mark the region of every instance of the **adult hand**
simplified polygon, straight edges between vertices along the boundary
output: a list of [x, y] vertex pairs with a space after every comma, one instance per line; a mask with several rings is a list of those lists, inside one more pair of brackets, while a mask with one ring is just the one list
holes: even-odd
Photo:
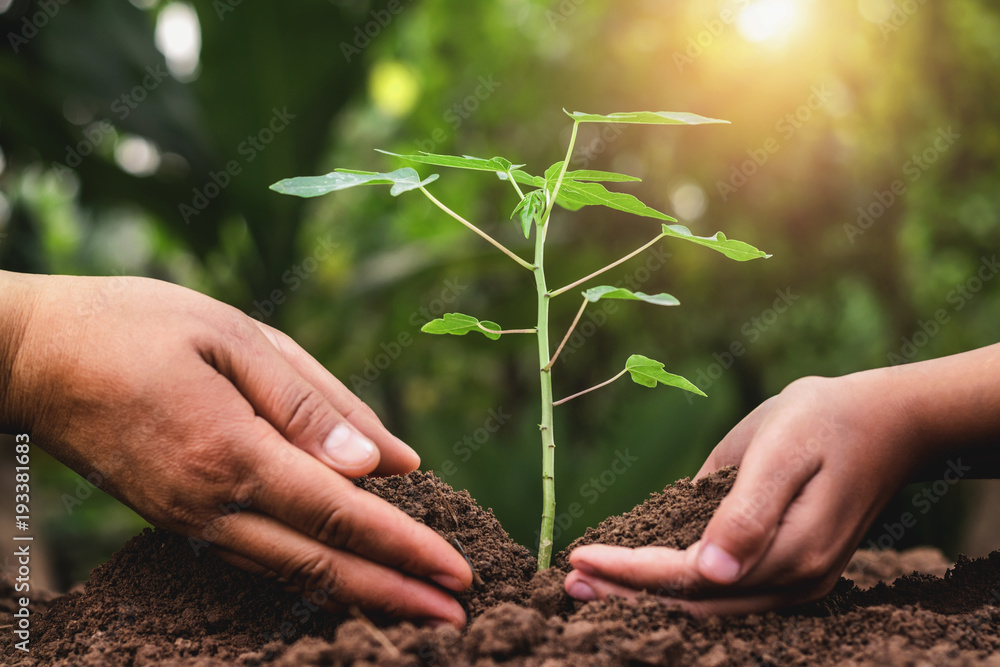
[[711, 453], [695, 479], [728, 465], [741, 466], [732, 490], [720, 505], [699, 542], [683, 551], [654, 546], [634, 549], [601, 545], [580, 546], [569, 559], [575, 569], [566, 580], [566, 592], [582, 601], [614, 594], [632, 598], [644, 589], [697, 615], [750, 613], [813, 600], [830, 592], [877, 513], [929, 456], [930, 451], [915, 434], [920, 420], [914, 419], [902, 377], [891, 370], [877, 370], [834, 379], [806, 378], [789, 385], [781, 394], [769, 400], [738, 424]]
[[25, 319], [6, 397], [0, 394], [0, 423], [28, 432], [36, 443], [159, 526], [192, 538], [192, 545], [211, 543], [225, 559], [253, 572], [272, 573], [304, 589], [326, 591], [333, 607], [348, 604], [401, 617], [463, 626], [466, 616], [456, 600], [432, 582], [456, 592], [472, 583], [467, 562], [441, 536], [384, 501], [355, 487], [349, 478], [370, 474], [405, 474], [420, 464], [416, 453], [386, 431], [373, 412], [288, 337], [230, 307], [186, 289], [149, 279], [18, 276], [0, 272], [0, 277], [24, 296], [18, 310]]

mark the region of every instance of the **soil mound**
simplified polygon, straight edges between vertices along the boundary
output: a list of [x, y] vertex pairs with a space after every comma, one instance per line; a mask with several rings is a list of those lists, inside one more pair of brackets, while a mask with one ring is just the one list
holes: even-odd
[[[465, 491], [457, 492], [427, 472], [402, 477], [360, 480], [359, 486], [380, 495], [461, 546], [483, 582], [459, 598], [470, 614], [467, 630], [418, 628], [409, 623], [390, 623], [377, 630], [368, 618], [340, 618], [318, 611], [308, 595], [288, 593], [277, 583], [247, 575], [204, 551], [198, 558], [187, 540], [159, 531], [145, 531], [94, 572], [84, 591], [40, 604], [33, 625], [32, 650], [28, 655], [5, 646], [2, 654], [4, 665], [113, 666], [175, 665], [179, 667], [331, 665], [656, 665], [689, 664], [710, 667], [734, 664], [773, 665], [1000, 665], [1000, 552], [980, 560], [963, 559], [943, 578], [917, 573], [861, 590], [845, 579], [830, 598], [805, 608], [736, 618], [697, 619], [646, 596], [634, 604], [617, 599], [579, 605], [562, 593], [567, 553], [558, 555], [559, 568], [536, 574], [530, 552], [511, 541], [490, 511], [480, 508]], [[683, 479], [623, 516], [610, 518], [575, 543], [654, 544], [684, 548], [696, 540], [736, 476], [729, 468], [695, 484]], [[911, 567], [940, 568], [940, 557], [882, 552], [858, 555], [848, 572], [860, 577], [894, 577]]]

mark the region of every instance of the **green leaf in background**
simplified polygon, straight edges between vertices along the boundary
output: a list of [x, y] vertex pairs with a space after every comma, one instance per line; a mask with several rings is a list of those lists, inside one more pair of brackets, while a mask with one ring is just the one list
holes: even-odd
[[455, 156], [424, 153], [412, 155], [404, 155], [376, 149], [381, 153], [413, 162], [438, 166], [470, 170], [498, 172], [504, 173], [508, 172], [513, 168], [518, 168], [525, 165], [514, 165], [507, 159], [500, 157], [485, 159], [468, 156]]
[[650, 207], [631, 195], [623, 193], [611, 192], [599, 183], [588, 183], [576, 181], [564, 181], [560, 191], [557, 203], [570, 210], [576, 210], [584, 206], [593, 205], [600, 205], [617, 210], [641, 216], [675, 222], [676, 219]]
[[502, 329], [498, 324], [485, 320], [481, 321], [473, 317], [458, 313], [449, 313], [440, 318], [427, 323], [420, 330], [425, 333], [443, 335], [447, 334], [454, 335], [465, 335], [471, 332], [478, 332], [493, 340], [500, 339], [500, 333], [490, 333], [483, 328], [498, 332]]
[[591, 122], [673, 125], [677, 124], [688, 125], [713, 124], [729, 124], [729, 121], [704, 117], [696, 114], [683, 112], [644, 112], [614, 113], [606, 115], [576, 112], [563, 111], [575, 121], [580, 123]]
[[544, 190], [539, 189], [529, 192], [514, 211], [512, 217], [520, 212], [520, 221], [525, 238], [530, 238], [531, 226], [533, 222], [537, 222], [545, 207], [546, 202]]
[[626, 369], [631, 375], [633, 382], [648, 387], [655, 387], [659, 384], [675, 387], [702, 396], [707, 396], [691, 382], [682, 377], [668, 373], [664, 369], [664, 364], [641, 355], [631, 355], [626, 364]]
[[680, 225], [663, 225], [663, 235], [686, 240], [711, 248], [737, 261], [747, 261], [760, 258], [767, 258], [771, 256], [744, 242], [728, 239], [722, 232], [718, 232], [712, 237], [702, 237], [694, 236], [687, 227]]
[[681, 304], [674, 296], [664, 293], [651, 295], [641, 292], [633, 292], [627, 289], [610, 286], [599, 286], [587, 290], [582, 293], [585, 299], [590, 302], [594, 303], [602, 299], [636, 300], [654, 305], [663, 306], [677, 306]]
[[392, 172], [383, 173], [348, 170], [338, 170], [323, 176], [290, 178], [275, 183], [269, 188], [277, 192], [306, 198], [319, 196], [332, 192], [367, 185], [392, 184], [391, 195], [395, 196], [424, 186], [438, 179], [438, 175], [434, 174], [422, 181], [416, 171], [410, 168], [403, 168]]

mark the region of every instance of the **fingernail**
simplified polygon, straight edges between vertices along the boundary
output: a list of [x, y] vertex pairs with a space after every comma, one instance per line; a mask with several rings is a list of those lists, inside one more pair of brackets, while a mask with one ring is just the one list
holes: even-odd
[[452, 575], [444, 574], [440, 574], [436, 575], [432, 575], [430, 578], [442, 587], [455, 591], [462, 591], [467, 587], [458, 579]]
[[455, 623], [447, 621], [442, 619], [435, 619], [425, 619], [423, 622], [424, 625], [434, 629], [444, 628], [448, 627], [453, 628], [455, 627]]
[[375, 454], [376, 450], [374, 443], [346, 424], [341, 422], [331, 431], [324, 444], [324, 450], [327, 456], [337, 464], [352, 467], [359, 466], [369, 462]]
[[592, 565], [584, 561], [580, 561], [582, 562], [572, 563], [572, 567], [577, 570], [585, 574], [597, 576], [598, 572]]
[[592, 587], [586, 583], [579, 580], [570, 585], [566, 592], [575, 599], [585, 602], [595, 600], [597, 596]]
[[715, 581], [723, 583], [733, 583], [739, 578], [741, 566], [738, 560], [722, 549], [710, 544], [702, 547], [698, 559], [698, 568], [703, 575]]

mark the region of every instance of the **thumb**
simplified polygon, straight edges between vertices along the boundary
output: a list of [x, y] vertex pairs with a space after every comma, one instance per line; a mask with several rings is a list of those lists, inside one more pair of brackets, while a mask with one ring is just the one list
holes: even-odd
[[696, 564], [699, 573], [708, 580], [721, 584], [730, 584], [740, 580], [753, 569], [770, 546], [788, 507], [815, 471], [801, 468], [790, 474], [787, 470], [787, 456], [775, 448], [744, 459], [732, 489], [720, 505], [703, 534]]
[[380, 455], [378, 447], [331, 405], [323, 393], [303, 377], [282, 355], [251, 321], [240, 327], [237, 334], [211, 341], [201, 355], [244, 396], [257, 415], [265, 420], [288, 441], [347, 477], [361, 477], [371, 472], [379, 465]]

